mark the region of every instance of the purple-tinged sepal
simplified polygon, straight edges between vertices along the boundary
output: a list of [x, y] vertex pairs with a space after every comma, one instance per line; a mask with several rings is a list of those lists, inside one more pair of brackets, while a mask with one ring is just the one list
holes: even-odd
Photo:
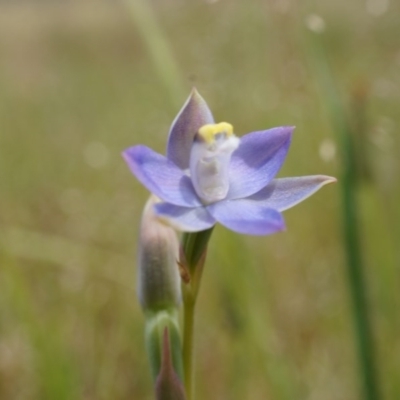
[[241, 138], [240, 147], [233, 153], [230, 168], [230, 189], [227, 198], [230, 199], [244, 198], [257, 192], [267, 185], [275, 176], [278, 172], [283, 164], [290, 146], [294, 126], [283, 126], [261, 131], [253, 132], [246, 135]]
[[265, 188], [248, 198], [248, 200], [256, 202], [261, 205], [275, 209], [281, 212], [286, 210], [294, 206], [308, 198], [324, 186], [328, 184], [337, 182], [337, 179], [333, 177], [322, 175], [314, 175], [310, 176], [306, 176], [283, 178], [274, 179]]
[[269, 207], [247, 199], [240, 199], [236, 200], [229, 200], [212, 204], [207, 207], [208, 210], [213, 217], [224, 226], [238, 233], [257, 236], [274, 234], [285, 229], [285, 224], [282, 216], [280, 212]]
[[202, 126], [214, 123], [213, 116], [207, 104], [194, 87], [192, 92], [182, 108], [173, 122], [169, 134], [167, 148], [167, 158], [176, 164], [180, 168], [184, 170], [188, 169], [191, 150], [195, 135]]
[[164, 156], [143, 145], [138, 145], [127, 149], [123, 152], [123, 156], [132, 172], [143, 185], [152, 193], [163, 200], [172, 204], [189, 207], [198, 206], [202, 203], [195, 192], [190, 178], [171, 161]]
[[205, 207], [201, 207], [191, 208], [178, 206], [167, 203], [157, 203], [154, 207], [156, 213], [160, 219], [177, 230], [187, 232], [196, 232], [211, 228], [217, 222], [215, 220]]

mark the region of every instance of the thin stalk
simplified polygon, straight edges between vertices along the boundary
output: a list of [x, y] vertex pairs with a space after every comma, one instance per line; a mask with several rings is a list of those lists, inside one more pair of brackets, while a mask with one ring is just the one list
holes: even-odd
[[380, 396], [379, 386], [375, 360], [373, 334], [370, 319], [370, 312], [367, 297], [367, 291], [361, 252], [358, 215], [357, 211], [358, 207], [356, 193], [361, 177], [357, 174], [356, 154], [352, 130], [346, 114], [346, 110], [338, 93], [325, 51], [320, 38], [314, 37], [313, 46], [316, 69], [320, 83], [324, 91], [324, 98], [326, 99], [333, 125], [337, 133], [339, 142], [342, 152], [342, 158], [343, 166], [341, 182], [342, 193], [343, 227], [343, 235], [347, 261], [347, 273], [350, 292], [360, 368], [364, 393], [362, 398], [366, 400], [378, 400]]
[[183, 364], [185, 385], [187, 400], [191, 400], [194, 398], [193, 373], [193, 366], [194, 330], [195, 308], [195, 300], [191, 294], [187, 293], [186, 296], [184, 293], [184, 315], [183, 338]]
[[212, 234], [213, 228], [195, 233], [187, 233], [183, 235], [181, 245], [183, 253], [183, 258], [181, 262], [187, 270], [190, 277], [190, 282], [182, 283], [184, 323], [183, 321], [183, 347], [182, 352], [185, 385], [187, 400], [194, 400], [194, 394], [193, 363], [194, 355], [194, 336], [195, 308], [197, 296], [199, 291], [202, 274], [206, 256], [208, 242]]
[[174, 56], [172, 47], [161, 27], [157, 20], [156, 16], [150, 3], [146, 0], [125, 0], [134, 23], [142, 36], [143, 40], [154, 66], [156, 73], [168, 92], [172, 102], [175, 106], [180, 107], [182, 98], [184, 97], [185, 93], [181, 72]]
[[[366, 292], [366, 285], [363, 271], [358, 228], [357, 207], [357, 203], [354, 188], [356, 180], [353, 168], [349, 168], [344, 173], [342, 186], [343, 206], [344, 234], [348, 266], [347, 270], [351, 295], [353, 306], [353, 314], [356, 330], [359, 357], [364, 387], [364, 398], [368, 400], [376, 400], [380, 398], [378, 388], [372, 332], [369, 316], [369, 310]], [[352, 144], [348, 143], [348, 152], [351, 153]]]

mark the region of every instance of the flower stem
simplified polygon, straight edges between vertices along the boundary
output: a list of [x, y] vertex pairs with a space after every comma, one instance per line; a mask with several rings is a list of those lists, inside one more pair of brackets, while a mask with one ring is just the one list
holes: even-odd
[[184, 234], [181, 245], [182, 251], [180, 263], [187, 270], [186, 272], [189, 276], [191, 280], [182, 283], [183, 306], [184, 310], [183, 335], [183, 364], [185, 385], [187, 400], [194, 400], [194, 385], [193, 381], [194, 335], [195, 307], [197, 296], [199, 290], [206, 255], [207, 245], [214, 227], [200, 232]]
[[185, 384], [187, 400], [191, 400], [194, 398], [193, 391], [193, 349], [194, 327], [195, 305], [195, 299], [192, 294], [187, 291], [184, 295], [184, 315], [183, 338], [183, 363]]

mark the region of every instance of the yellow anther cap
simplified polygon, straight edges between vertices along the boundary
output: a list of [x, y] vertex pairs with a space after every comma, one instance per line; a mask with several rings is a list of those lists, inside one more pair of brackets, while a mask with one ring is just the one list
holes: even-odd
[[198, 134], [202, 139], [208, 143], [212, 143], [215, 139], [215, 136], [219, 134], [224, 133], [228, 137], [233, 135], [233, 126], [230, 124], [226, 122], [220, 122], [222, 123], [214, 124], [210, 124], [204, 125], [199, 129]]

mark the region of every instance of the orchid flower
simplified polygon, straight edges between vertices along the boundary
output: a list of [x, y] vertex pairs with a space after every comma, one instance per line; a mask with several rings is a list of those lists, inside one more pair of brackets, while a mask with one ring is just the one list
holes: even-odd
[[289, 148], [294, 127], [285, 126], [249, 133], [240, 138], [234, 134], [232, 125], [225, 122], [215, 124], [211, 111], [199, 93], [194, 89], [172, 124], [169, 134], [166, 157], [142, 145], [133, 146], [123, 152], [124, 157], [134, 175], [146, 188], [162, 201], [154, 205], [155, 214], [177, 229], [187, 232], [196, 232], [210, 228], [217, 222], [236, 232], [252, 235], [268, 235], [285, 229], [285, 224], [281, 213], [309, 197], [323, 186], [337, 180], [329, 176], [319, 175], [274, 179], [285, 159]]

